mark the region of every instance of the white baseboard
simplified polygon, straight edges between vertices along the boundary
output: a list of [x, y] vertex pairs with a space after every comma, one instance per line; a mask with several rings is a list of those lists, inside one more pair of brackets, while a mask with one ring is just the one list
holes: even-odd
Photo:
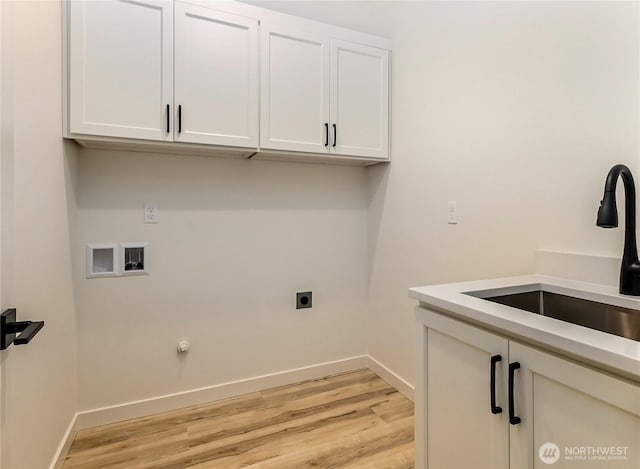
[[415, 390], [414, 386], [392, 371], [374, 358], [367, 354], [367, 367], [382, 379], [398, 390], [402, 394], [414, 403]]
[[71, 420], [64, 435], [58, 448], [55, 454], [52, 462], [49, 469], [62, 469], [68, 452], [74, 439], [77, 432], [76, 427], [77, 418], [78, 414], [76, 413]]
[[319, 379], [330, 375], [367, 368], [369, 361], [366, 355], [365, 355], [285, 371], [221, 384], [173, 394], [80, 412], [76, 416], [75, 430], [79, 430], [183, 408], [259, 391], [270, 388], [299, 382], [311, 379]]

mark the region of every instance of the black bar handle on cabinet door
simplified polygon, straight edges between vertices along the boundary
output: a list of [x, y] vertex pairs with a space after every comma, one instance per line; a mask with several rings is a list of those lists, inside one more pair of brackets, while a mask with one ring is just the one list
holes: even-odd
[[337, 127], [335, 123], [333, 125], [332, 123], [334, 137], [333, 141], [333, 145], [332, 145], [335, 149], [337, 141]]
[[514, 362], [509, 364], [508, 388], [509, 402], [509, 421], [511, 425], [516, 425], [521, 423], [521, 418], [515, 415], [514, 388], [514, 379], [515, 371], [520, 368], [520, 362]]
[[168, 103], [166, 106], [166, 132], [169, 133], [170, 131], [170, 106]]
[[498, 355], [491, 356], [491, 361], [490, 396], [490, 400], [491, 410], [492, 414], [497, 414], [502, 413], [502, 408], [496, 405], [496, 364], [502, 360], [502, 356], [498, 354]]
[[325, 147], [328, 147], [329, 145], [329, 125], [328, 123], [324, 123], [325, 129]]
[[182, 123], [182, 116], [181, 105], [178, 105], [178, 133], [181, 133]]

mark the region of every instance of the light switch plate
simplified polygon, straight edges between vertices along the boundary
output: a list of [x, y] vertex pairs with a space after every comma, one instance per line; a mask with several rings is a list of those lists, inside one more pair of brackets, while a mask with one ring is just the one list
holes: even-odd
[[448, 224], [457, 224], [458, 222], [457, 209], [457, 202], [455, 201], [449, 201], [448, 204]]

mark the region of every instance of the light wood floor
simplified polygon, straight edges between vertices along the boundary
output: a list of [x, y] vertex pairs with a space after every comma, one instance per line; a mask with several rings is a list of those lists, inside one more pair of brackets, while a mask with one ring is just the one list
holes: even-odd
[[368, 370], [354, 372], [272, 389], [213, 403], [81, 431], [75, 438], [64, 465], [64, 469], [88, 469], [111, 468], [141, 469], [268, 468], [281, 469], [349, 467], [363, 469], [414, 468], [413, 404], [392, 387]]

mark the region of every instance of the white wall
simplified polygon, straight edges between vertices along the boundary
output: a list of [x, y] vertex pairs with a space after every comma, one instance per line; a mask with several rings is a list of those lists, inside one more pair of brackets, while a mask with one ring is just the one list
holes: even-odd
[[[415, 351], [407, 344], [412, 325], [411, 302], [406, 297], [406, 286], [533, 272], [534, 250], [539, 247], [578, 252], [621, 253], [621, 229], [618, 233], [595, 228], [595, 218], [607, 170], [617, 162], [627, 163], [638, 174], [638, 91], [640, 86], [637, 3], [500, 2], [496, 3], [438, 3], [402, 5], [394, 21], [403, 26], [394, 32], [393, 163], [388, 169], [374, 168], [370, 174], [372, 196], [370, 211], [371, 260], [370, 311], [371, 329], [369, 352], [398, 373], [413, 381]], [[460, 224], [446, 225], [447, 200], [458, 201]]]
[[49, 466], [75, 414], [77, 401], [75, 313], [71, 271], [70, 239], [75, 208], [73, 185], [74, 150], [63, 143], [61, 136], [61, 23], [60, 4], [56, 2], [1, 2], [2, 16], [1, 66], [2, 143], [2, 310], [16, 306], [19, 320], [45, 320], [45, 326], [30, 344], [10, 347], [1, 353], [2, 469], [35, 469]]
[[[369, 272], [368, 349], [372, 356], [411, 382], [414, 377], [414, 362], [412, 304], [405, 291], [410, 286], [533, 272], [535, 248], [621, 256], [622, 230], [603, 230], [595, 227], [595, 218], [607, 171], [615, 163], [626, 163], [638, 176], [640, 84], [638, 2], [324, 2], [254, 2], [262, 6], [391, 37], [393, 41], [392, 74], [392, 164], [369, 168]], [[448, 200], [457, 200], [460, 224], [446, 225]]]
[[[615, 255], [620, 253], [622, 234], [593, 227], [606, 170], [619, 161], [638, 171], [639, 36], [637, 3], [523, 2], [259, 2], [264, 6], [393, 38], [393, 164], [367, 169], [80, 150], [60, 140], [60, 5], [56, 2], [2, 2], [2, 90], [2, 308], [17, 306], [21, 318], [46, 320], [46, 327], [30, 345], [1, 352], [2, 468], [47, 467], [77, 407], [85, 410], [358, 355], [366, 351], [403, 377], [412, 380], [414, 365], [412, 303], [406, 297], [407, 286], [527, 272], [533, 269], [535, 248]], [[150, 241], [150, 277], [89, 280], [84, 279], [84, 244], [102, 241]], [[314, 309], [297, 311], [292, 307], [295, 291], [314, 290]], [[160, 224], [142, 225], [143, 202], [159, 203]], [[460, 224], [446, 225], [446, 201], [458, 200]], [[175, 344], [179, 338], [191, 339], [194, 348], [183, 358], [176, 357]], [[78, 342], [79, 397], [76, 393], [75, 338]], [[77, 304], [77, 336], [74, 321], [74, 284]], [[72, 252], [75, 284], [70, 283]]]
[[[251, 2], [267, 7], [391, 38], [394, 44], [392, 59], [392, 163], [367, 169], [80, 150], [77, 237], [73, 250], [78, 307], [80, 410], [91, 409], [357, 355], [367, 352], [399, 375], [412, 382], [414, 362], [412, 303], [405, 294], [408, 286], [532, 272], [536, 248], [619, 255], [622, 231], [604, 231], [593, 225], [607, 169], [620, 161], [638, 172], [638, 119], [638, 5], [633, 3], [549, 2]], [[84, 275], [85, 242], [150, 241], [150, 277], [85, 280]], [[304, 289], [314, 290], [314, 309], [301, 312], [293, 309], [294, 292]], [[157, 225], [142, 224], [142, 207], [145, 201], [158, 202], [161, 222]], [[448, 200], [458, 201], [460, 223], [446, 225]], [[174, 345], [183, 337], [194, 343], [187, 357], [177, 358]]]
[[[104, 151], [81, 149], [79, 158], [78, 239], [74, 248], [78, 312], [80, 411], [179, 392], [365, 354], [366, 350], [364, 330], [367, 274], [367, 183], [365, 169], [359, 168]], [[84, 279], [85, 243], [149, 241], [151, 275], [125, 278]], [[143, 224], [143, 206], [146, 201], [158, 203], [159, 224]], [[313, 309], [295, 310], [295, 292], [313, 290]], [[185, 337], [193, 346], [184, 358], [177, 355], [176, 344]]]

